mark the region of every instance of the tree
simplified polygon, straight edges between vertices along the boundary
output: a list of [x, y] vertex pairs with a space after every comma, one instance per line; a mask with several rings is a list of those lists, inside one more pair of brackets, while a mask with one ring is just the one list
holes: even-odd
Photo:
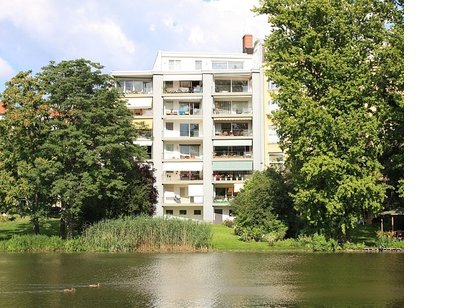
[[293, 197], [295, 206], [305, 218], [312, 232], [321, 232], [329, 236], [343, 236], [366, 215], [373, 215], [382, 209], [388, 188], [392, 191], [399, 189], [395, 184], [403, 177], [402, 166], [398, 161], [402, 158], [403, 144], [402, 126], [403, 118], [403, 5], [401, 1], [362, 0], [358, 1], [348, 0], [331, 1], [325, 0], [263, 0], [255, 10], [261, 14], [267, 14], [273, 30], [266, 41], [266, 56], [269, 78], [277, 84], [279, 90], [274, 96], [280, 107], [273, 120], [280, 138], [280, 145], [287, 154], [287, 165], [293, 176], [295, 190]]
[[125, 212], [122, 208], [130, 182], [134, 177], [129, 175], [137, 168], [145, 154], [140, 146], [132, 144], [137, 132], [132, 125], [132, 116], [113, 85], [112, 77], [101, 73], [102, 65], [83, 59], [58, 62], [51, 62], [38, 74], [38, 78], [43, 82], [48, 104], [55, 114], [51, 123], [54, 129], [49, 133], [48, 154], [56, 157], [61, 167], [50, 191], [61, 203], [62, 235], [70, 238], [82, 224], [83, 210], [90, 204], [99, 204], [109, 206], [112, 213]]
[[256, 171], [246, 183], [244, 187], [232, 202], [234, 208], [235, 216], [234, 220], [236, 233], [244, 240], [255, 240], [257, 241], [266, 240], [270, 241], [284, 238], [288, 229], [292, 232], [295, 220], [295, 215], [289, 195], [289, 188], [286, 184], [282, 175], [278, 173], [273, 169], [268, 169], [262, 172]]
[[[154, 204], [157, 200], [157, 191], [154, 186], [155, 181], [150, 168], [145, 166], [144, 159], [145, 153], [141, 147], [133, 144], [136, 134], [132, 121], [133, 117], [113, 86], [112, 77], [101, 73], [102, 66], [85, 59], [58, 62], [52, 62], [36, 75], [31, 77], [30, 72], [21, 73], [9, 82], [3, 96], [7, 110], [4, 121], [0, 121], [0, 127], [3, 137], [0, 143], [0, 180], [2, 185], [0, 196], [10, 207], [25, 215], [37, 216], [47, 212], [54, 205], [60, 205], [61, 225], [61, 236], [69, 238], [81, 229], [84, 223], [102, 218], [134, 213], [152, 212]], [[131, 201], [141, 202], [138, 204], [127, 204]]]
[[1, 97], [7, 111], [0, 123], [0, 204], [5, 208], [1, 210], [30, 217], [33, 225], [33, 229], [36, 234], [40, 233], [39, 220], [47, 215], [53, 199], [49, 192], [51, 188], [52, 179], [57, 170], [56, 161], [46, 155], [44, 149], [50, 128], [48, 124], [49, 115], [48, 108], [43, 98], [44, 93], [41, 83], [28, 72], [21, 72], [6, 83], [6, 89]]

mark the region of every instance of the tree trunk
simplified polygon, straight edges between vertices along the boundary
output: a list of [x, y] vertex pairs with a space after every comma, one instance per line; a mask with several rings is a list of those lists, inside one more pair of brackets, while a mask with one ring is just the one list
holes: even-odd
[[32, 222], [33, 227], [33, 231], [35, 235], [41, 234], [40, 233], [39, 221], [38, 218], [32, 218], [31, 222]]
[[65, 222], [63, 217], [61, 215], [60, 222], [60, 236], [62, 239], [66, 239], [66, 227]]

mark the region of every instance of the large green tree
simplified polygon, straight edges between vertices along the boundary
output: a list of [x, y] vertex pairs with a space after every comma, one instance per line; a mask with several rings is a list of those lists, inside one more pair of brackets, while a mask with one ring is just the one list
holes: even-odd
[[[101, 218], [144, 212], [152, 212], [157, 197], [154, 176], [146, 176], [146, 167], [143, 162], [144, 152], [142, 148], [133, 144], [136, 135], [131, 114], [113, 86], [113, 81], [110, 76], [101, 72], [102, 65], [83, 59], [53, 63], [46, 66], [35, 76], [26, 76], [30, 79], [10, 82], [4, 95], [7, 110], [3, 127], [5, 131], [17, 131], [19, 138], [9, 137], [1, 156], [11, 157], [19, 167], [37, 161], [29, 171], [16, 176], [17, 181], [24, 182], [26, 178], [36, 174], [35, 184], [44, 195], [43, 208], [55, 204], [60, 205], [61, 225], [61, 236], [70, 238], [86, 223], [90, 223]], [[15, 165], [2, 163], [2, 168], [5, 172], [2, 181], [9, 185], [5, 190], [12, 188], [15, 184], [12, 177], [18, 169]], [[30, 134], [23, 117], [36, 119], [42, 126], [34, 125], [34, 134]], [[34, 84], [34, 91], [25, 92], [28, 86], [28, 82]], [[20, 158], [15, 152], [16, 148], [26, 152]], [[18, 196], [22, 201], [25, 192], [20, 190]], [[128, 204], [129, 201], [141, 201], [137, 204]], [[33, 109], [27, 109], [25, 104], [33, 105]], [[31, 146], [35, 144], [39, 145], [37, 151]], [[21, 93], [14, 97], [8, 93]], [[39, 103], [40, 108], [34, 105], [35, 101]], [[42, 160], [36, 161], [37, 154]], [[42, 172], [39, 168], [48, 168]], [[31, 187], [30, 180], [26, 184]]]
[[269, 241], [281, 239], [285, 237], [288, 230], [288, 236], [293, 236], [298, 226], [296, 225], [297, 219], [291, 200], [289, 196], [290, 188], [283, 175], [272, 169], [267, 169], [261, 172], [257, 170], [246, 183], [244, 187], [232, 202], [234, 209], [235, 216], [234, 220], [235, 226], [235, 232], [244, 240]]
[[50, 130], [49, 121], [49, 110], [43, 98], [44, 92], [40, 81], [33, 77], [30, 71], [19, 73], [6, 83], [6, 89], [1, 98], [7, 111], [4, 117], [0, 122], [0, 204], [2, 211], [19, 214], [23, 216], [29, 216], [33, 225], [34, 233], [39, 234], [39, 220], [47, 215], [49, 211], [49, 205], [53, 203], [53, 199], [50, 193], [52, 180], [57, 171], [56, 160], [47, 156], [44, 148]]
[[256, 12], [267, 15], [273, 30], [266, 40], [266, 57], [269, 78], [277, 84], [279, 90], [275, 97], [281, 109], [273, 115], [280, 139], [280, 144], [287, 154], [287, 164], [293, 176], [295, 189], [293, 196], [296, 208], [302, 213], [313, 232], [321, 232], [330, 236], [343, 236], [367, 215], [373, 215], [382, 209], [385, 199], [398, 189], [403, 177], [403, 6], [402, 1], [376, 0], [261, 0]]

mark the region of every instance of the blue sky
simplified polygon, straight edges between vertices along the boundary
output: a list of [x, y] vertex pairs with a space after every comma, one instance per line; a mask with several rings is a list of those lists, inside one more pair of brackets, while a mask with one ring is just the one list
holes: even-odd
[[106, 72], [117, 70], [138, 70], [151, 69], [158, 50], [176, 51], [241, 52], [242, 34], [251, 33], [256, 38], [263, 39], [270, 29], [265, 16], [258, 16], [251, 11], [252, 6], [258, 5], [258, 0], [134, 0], [127, 1], [113, 0], [18, 0], [10, 1], [0, 1], [0, 92], [4, 91], [4, 83], [20, 71], [31, 69], [35, 73], [52, 60], [57, 61], [74, 59], [83, 57], [104, 65]]

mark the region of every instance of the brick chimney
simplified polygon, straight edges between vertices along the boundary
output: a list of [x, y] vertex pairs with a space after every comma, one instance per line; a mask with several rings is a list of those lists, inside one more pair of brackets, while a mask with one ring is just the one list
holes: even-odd
[[253, 36], [250, 34], [245, 34], [243, 37], [243, 53], [252, 54], [253, 54], [254, 50], [253, 43]]

